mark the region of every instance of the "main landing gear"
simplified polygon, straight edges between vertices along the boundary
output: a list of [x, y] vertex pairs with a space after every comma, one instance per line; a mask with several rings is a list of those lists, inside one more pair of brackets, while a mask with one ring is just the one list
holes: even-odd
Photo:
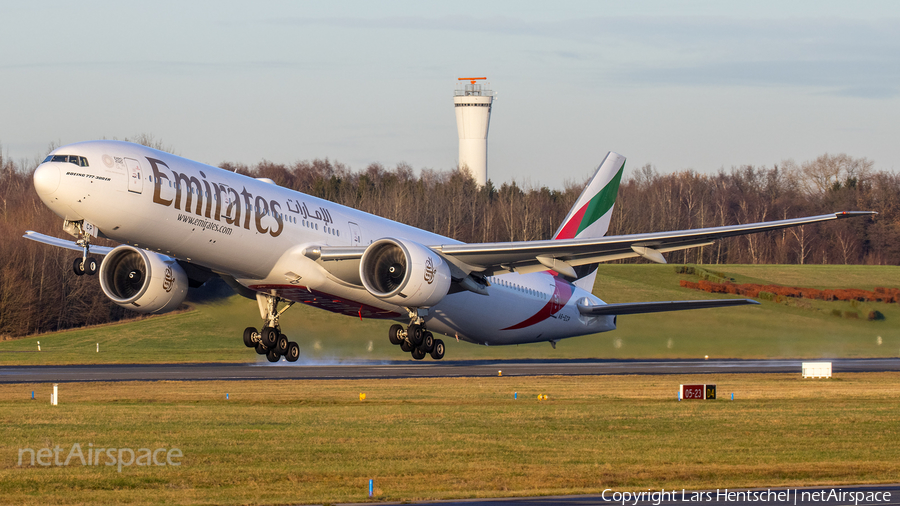
[[285, 300], [275, 296], [257, 293], [257, 298], [264, 324], [259, 332], [255, 327], [248, 327], [244, 330], [243, 339], [245, 346], [256, 349], [257, 354], [265, 355], [269, 362], [276, 362], [283, 356], [288, 362], [295, 362], [299, 359], [300, 353], [299, 345], [295, 342], [289, 341], [288, 337], [281, 332], [278, 322], [280, 315], [292, 305], [293, 301], [288, 301], [285, 307], [278, 311], [278, 305]]
[[389, 338], [391, 343], [395, 345], [399, 345], [404, 352], [409, 352], [414, 359], [421, 360], [429, 353], [434, 360], [441, 360], [444, 355], [445, 347], [444, 342], [440, 339], [435, 339], [432, 333], [427, 330], [421, 317], [415, 316], [411, 313], [412, 320], [409, 326], [405, 328], [399, 324], [392, 325], [389, 331]]
[[74, 273], [79, 276], [86, 274], [93, 275], [97, 273], [99, 267], [99, 263], [95, 258], [89, 257], [90, 241], [90, 235], [84, 229], [83, 222], [67, 222], [66, 225], [71, 225], [74, 229], [74, 233], [78, 238], [76, 243], [83, 248], [83, 253], [82, 257], [74, 259], [73, 266]]

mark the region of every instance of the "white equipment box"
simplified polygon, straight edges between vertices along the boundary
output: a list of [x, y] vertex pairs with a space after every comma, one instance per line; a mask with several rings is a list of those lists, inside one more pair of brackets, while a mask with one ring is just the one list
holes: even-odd
[[832, 378], [832, 362], [802, 362], [802, 378]]

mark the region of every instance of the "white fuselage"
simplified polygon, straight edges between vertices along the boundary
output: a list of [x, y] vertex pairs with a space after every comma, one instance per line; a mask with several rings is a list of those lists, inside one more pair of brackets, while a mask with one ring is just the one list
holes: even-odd
[[[406, 310], [371, 295], [364, 287], [338, 278], [303, 251], [320, 246], [364, 246], [385, 237], [409, 240], [428, 246], [460, 244], [454, 240], [249, 177], [134, 144], [112, 141], [96, 141], [63, 146], [53, 154], [84, 156], [87, 164], [47, 161], [35, 170], [35, 185], [41, 198], [55, 213], [69, 221], [85, 220], [110, 239], [193, 263], [230, 276], [248, 288], [344, 314], [362, 317], [408, 320]], [[449, 294], [423, 316], [429, 330], [472, 342], [493, 345], [547, 341], [615, 329], [614, 316], [584, 318], [575, 303], [586, 297], [594, 304], [604, 303], [591, 294], [548, 272], [491, 276], [486, 296], [463, 290]]]

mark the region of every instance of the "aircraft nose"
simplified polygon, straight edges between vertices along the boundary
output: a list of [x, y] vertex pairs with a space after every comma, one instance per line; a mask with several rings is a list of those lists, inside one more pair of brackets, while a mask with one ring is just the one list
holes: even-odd
[[61, 177], [60, 169], [56, 163], [42, 163], [35, 171], [33, 176], [34, 186], [38, 194], [48, 196], [53, 194], [58, 188], [60, 183]]

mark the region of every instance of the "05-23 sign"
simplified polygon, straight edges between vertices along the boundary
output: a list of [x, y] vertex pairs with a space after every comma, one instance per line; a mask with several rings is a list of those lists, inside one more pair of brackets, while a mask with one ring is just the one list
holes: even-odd
[[680, 387], [680, 398], [685, 400], [692, 399], [700, 400], [709, 399], [716, 399], [716, 385], [712, 384], [698, 384], [688, 385], [682, 384]]

